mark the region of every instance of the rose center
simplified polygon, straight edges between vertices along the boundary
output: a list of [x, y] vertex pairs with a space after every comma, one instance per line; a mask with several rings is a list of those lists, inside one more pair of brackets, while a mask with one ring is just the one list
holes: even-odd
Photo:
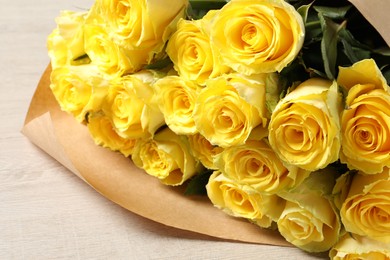
[[285, 140], [289, 140], [289, 146], [294, 150], [299, 150], [302, 148], [304, 141], [304, 134], [301, 128], [294, 126], [290, 127], [288, 127], [285, 132]]
[[379, 207], [374, 207], [373, 210], [372, 214], [375, 216], [376, 216], [376, 223], [389, 223], [389, 219], [390, 217], [389, 212], [387, 212]]
[[131, 7], [130, 8], [130, 4], [125, 1], [121, 1], [117, 4], [116, 9], [116, 13], [118, 16], [120, 21], [126, 21], [127, 17]]
[[374, 137], [371, 133], [371, 131], [365, 128], [361, 129], [359, 129], [355, 134], [355, 139], [357, 143], [360, 147], [364, 147], [364, 149], [369, 150], [375, 150], [376, 148], [376, 141]]
[[272, 31], [268, 26], [261, 22], [255, 20], [251, 23], [249, 23], [243, 26], [241, 34], [241, 38], [245, 46], [249, 47], [254, 50], [258, 51], [262, 51], [268, 48], [272, 41]]
[[187, 94], [185, 91], [180, 91], [178, 97], [174, 99], [174, 109], [175, 111], [188, 110], [191, 108], [191, 103]]

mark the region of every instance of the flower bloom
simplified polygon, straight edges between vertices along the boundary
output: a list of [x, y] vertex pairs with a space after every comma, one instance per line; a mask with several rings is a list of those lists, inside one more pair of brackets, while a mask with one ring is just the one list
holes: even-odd
[[215, 171], [210, 177], [209, 181], [206, 187], [208, 196], [213, 204], [228, 214], [232, 216], [245, 218], [253, 222], [262, 227], [270, 227], [273, 222], [279, 215], [284, 205], [283, 201], [278, 196], [263, 194], [245, 189], [233, 181], [227, 178], [221, 173], [219, 171]]
[[132, 55], [128, 55], [125, 50], [113, 42], [104, 28], [99, 25], [84, 25], [85, 45], [85, 51], [91, 61], [91, 63], [96, 65], [99, 69], [110, 77], [114, 78], [129, 73], [139, 70], [143, 62], [142, 58], [142, 54], [132, 53]]
[[202, 169], [201, 165], [191, 154], [188, 143], [185, 137], [177, 135], [168, 128], [166, 127], [158, 132], [153, 138], [147, 138], [137, 141], [132, 156], [132, 160], [136, 166], [145, 170], [150, 175], [160, 179], [163, 184], [170, 185], [180, 185], [196, 174]]
[[379, 242], [366, 237], [359, 236], [350, 234], [345, 234], [334, 247], [330, 250], [329, 255], [330, 259], [334, 260], [355, 259], [366, 259], [385, 260], [390, 259], [390, 250], [388, 244]]
[[237, 146], [225, 148], [222, 153], [216, 156], [216, 165], [225, 176], [231, 179], [238, 184], [245, 186], [249, 186], [259, 192], [276, 193], [284, 189], [291, 188], [299, 184], [308, 176], [310, 172], [294, 167], [287, 169], [268, 144], [265, 139], [261, 140], [249, 140], [244, 144]]
[[56, 19], [57, 28], [52, 31], [47, 40], [48, 53], [51, 61], [52, 68], [54, 69], [63, 66], [74, 64], [90, 63], [88, 59], [80, 59], [85, 53], [84, 38], [85, 40], [84, 29], [86, 22], [87, 12], [80, 12], [62, 11], [60, 15]]
[[266, 73], [280, 71], [295, 58], [303, 45], [304, 37], [304, 26], [302, 18], [293, 6], [282, 0], [234, 0], [227, 3], [214, 18], [211, 28], [211, 42], [215, 47], [219, 49], [224, 63], [233, 69], [243, 74]]
[[107, 93], [108, 86], [108, 82], [102, 78], [95, 66], [87, 65], [81, 65], [79, 66], [66, 66], [57, 68], [53, 70], [50, 77], [51, 81], [50, 87], [54, 95], [62, 110], [71, 114], [80, 122], [83, 122], [87, 113], [100, 110], [103, 101]]
[[154, 74], [148, 71], [141, 71], [136, 73], [112, 80], [105, 100], [102, 107], [104, 114], [110, 117], [113, 123], [113, 126], [117, 129], [117, 133], [124, 138], [140, 138], [152, 136], [157, 129], [164, 124], [164, 118], [162, 114], [154, 100], [154, 93], [152, 87], [152, 85], [155, 79]]
[[191, 147], [191, 151], [195, 158], [197, 158], [203, 165], [204, 166], [209, 169], [217, 170], [217, 167], [216, 167], [214, 162], [217, 155], [223, 151], [223, 148], [216, 146], [212, 145], [205, 137], [198, 133], [192, 135], [188, 135], [188, 139], [190, 147]]
[[370, 59], [359, 62], [348, 68], [340, 68], [338, 79], [339, 84], [348, 89], [348, 94], [346, 100], [346, 107], [343, 112], [341, 118], [342, 148], [340, 156], [342, 162], [346, 163], [350, 169], [360, 170], [368, 174], [374, 174], [383, 171], [383, 167], [390, 167], [390, 89], [385, 80], [382, 74], [373, 60]]
[[109, 117], [106, 116], [101, 113], [97, 112], [98, 113], [93, 113], [88, 116], [88, 122], [87, 126], [90, 133], [93, 139], [96, 144], [109, 149], [113, 151], [118, 151], [127, 157], [132, 154], [136, 141], [136, 139], [126, 139], [122, 137], [115, 131], [115, 127], [112, 124], [112, 122]]
[[214, 145], [225, 147], [242, 144], [247, 140], [253, 128], [259, 125], [265, 126], [268, 116], [265, 104], [265, 86], [266, 74], [255, 75], [246, 77], [235, 73], [208, 80], [205, 87], [200, 93], [196, 102], [194, 110], [194, 118], [198, 131], [210, 141]]
[[282, 160], [288, 164], [297, 166], [310, 171], [321, 169], [325, 167], [339, 158], [340, 142], [339, 112], [341, 109], [341, 99], [338, 93], [338, 87], [336, 83], [321, 79], [313, 78], [302, 83], [295, 89], [284, 97], [278, 104], [272, 114], [269, 126], [269, 142], [274, 150]]
[[177, 76], [167, 76], [158, 80], [154, 85], [154, 89], [157, 101], [165, 119], [165, 123], [177, 134], [195, 134], [197, 130], [193, 117], [193, 112], [195, 104], [200, 88], [197, 84], [192, 81], [186, 80]]
[[214, 78], [228, 72], [230, 68], [221, 64], [219, 55], [217, 50], [214, 46], [210, 44], [210, 38], [207, 32], [209, 27], [211, 26], [210, 22], [216, 11], [209, 11], [201, 20], [186, 20], [182, 19], [178, 22], [177, 29], [170, 39], [167, 46], [167, 53], [174, 64], [174, 68], [182, 78], [194, 81], [203, 86], [208, 78]]
[[333, 172], [329, 172], [325, 169], [320, 171], [314, 172], [301, 184], [291, 191], [279, 193], [279, 195], [287, 201], [284, 209], [277, 223], [278, 228], [282, 236], [288, 241], [294, 245], [308, 252], [323, 252], [328, 250], [338, 241], [341, 227], [341, 222], [338, 216], [337, 210], [334, 206], [330, 196], [334, 182]]
[[380, 241], [390, 244], [390, 169], [388, 167], [381, 173], [373, 175], [368, 175], [360, 173], [354, 175], [349, 192], [341, 208], [340, 213], [342, 221], [345, 227], [346, 231]]
[[143, 50], [147, 57], [144, 62], [149, 63], [158, 54], [162, 51], [166, 42], [176, 26], [178, 19], [184, 17], [186, 8], [188, 4], [188, 0], [155, 1], [144, 0], [97, 0], [95, 4], [96, 12], [100, 14], [106, 25], [111, 38], [120, 46], [128, 50]]

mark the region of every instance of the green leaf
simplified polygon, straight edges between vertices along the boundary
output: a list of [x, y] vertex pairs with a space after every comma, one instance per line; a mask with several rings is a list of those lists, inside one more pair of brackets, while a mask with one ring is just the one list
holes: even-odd
[[306, 23], [308, 16], [309, 10], [312, 4], [313, 3], [309, 3], [311, 4], [303, 5], [297, 8], [297, 12], [302, 16], [304, 23]]
[[390, 57], [390, 48], [386, 47], [388, 48], [383, 48], [371, 50], [373, 51], [373, 53], [388, 57]]
[[85, 54], [76, 58], [71, 61], [71, 65], [76, 65], [74, 66], [88, 64], [92, 61], [91, 60], [87, 54]]
[[[279, 99], [284, 97], [288, 92], [288, 89], [293, 88], [298, 84], [304, 81], [309, 78], [309, 74], [307, 70], [306, 69], [305, 64], [303, 64], [303, 59], [302, 61], [300, 56], [282, 70], [279, 75], [278, 86], [278, 91], [280, 92]], [[271, 104], [267, 104], [268, 108], [273, 110]], [[266, 92], [271, 90], [266, 90]]]
[[226, 4], [230, 0], [190, 0], [189, 2], [193, 9], [196, 9], [201, 10], [199, 9], [206, 10], [219, 9]]
[[172, 64], [172, 62], [169, 57], [166, 57], [166, 58], [159, 60], [158, 60], [155, 62], [145, 66], [145, 69], [149, 69], [154, 70], [163, 69]]
[[340, 34], [340, 38], [346, 40], [351, 46], [367, 50], [369, 49], [369, 47], [363, 44], [359, 41], [355, 39], [355, 38], [351, 32], [345, 28], [342, 28], [340, 31], [339, 36]]
[[346, 98], [348, 94], [348, 90], [344, 87], [339, 85], [338, 88], [339, 93], [341, 93], [342, 102], [344, 105], [344, 109], [346, 109]]
[[302, 7], [298, 7], [297, 11], [300, 13], [304, 20], [305, 28], [305, 44], [310, 44], [321, 40], [322, 33], [321, 24], [318, 15], [316, 11], [312, 11], [311, 7], [311, 3], [310, 5], [303, 5]]
[[341, 7], [337, 7], [319, 6], [314, 6], [314, 8], [317, 12], [322, 14], [324, 16], [331, 19], [344, 19], [347, 13], [351, 7], [351, 5], [346, 5], [348, 6]]
[[342, 28], [339, 33], [339, 35], [341, 42], [343, 46], [343, 51], [348, 58], [352, 64], [359, 61], [363, 59], [370, 58], [370, 52], [366, 46], [362, 44], [354, 38], [352, 34], [345, 28]]
[[346, 26], [345, 22], [338, 24], [334, 22], [330, 19], [326, 17], [321, 13], [318, 13], [320, 19], [321, 25], [323, 32], [323, 37], [321, 41], [321, 54], [323, 59], [325, 72], [328, 78], [332, 80], [335, 79], [336, 75], [337, 49], [337, 47], [339, 38], [339, 34], [340, 30]]
[[390, 69], [382, 71], [382, 73], [386, 80], [388, 85], [390, 85]]
[[351, 63], [352, 64], [361, 60], [364, 59], [370, 58], [370, 52], [359, 48], [355, 48], [348, 43], [350, 42], [348, 42], [343, 39], [341, 39], [341, 41], [343, 45], [343, 51], [346, 56], [347, 56]]
[[280, 99], [281, 94], [283, 91], [283, 87], [279, 81], [277, 74], [270, 74], [266, 79], [266, 106], [271, 115], [274, 110]]
[[211, 170], [207, 170], [204, 172], [194, 176], [189, 182], [184, 193], [184, 194], [188, 196], [195, 195], [207, 195], [206, 185], [207, 185], [209, 178], [213, 171]]
[[187, 15], [189, 19], [199, 19], [203, 17], [209, 10], [214, 10], [221, 9], [226, 3], [230, 1], [231, 0], [189, 0], [190, 4], [188, 7], [187, 11]]

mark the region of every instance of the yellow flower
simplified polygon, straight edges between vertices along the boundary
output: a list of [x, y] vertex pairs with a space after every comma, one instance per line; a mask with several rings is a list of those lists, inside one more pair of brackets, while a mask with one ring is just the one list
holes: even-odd
[[109, 117], [106, 116], [101, 113], [93, 113], [88, 116], [88, 122], [87, 126], [90, 133], [95, 143], [103, 147], [108, 148], [114, 151], [118, 151], [127, 157], [132, 154], [136, 141], [136, 139], [127, 139], [123, 138], [116, 133]]
[[284, 97], [278, 104], [272, 114], [269, 126], [269, 141], [272, 147], [281, 159], [288, 164], [294, 165], [310, 171], [321, 169], [325, 167], [339, 158], [340, 142], [341, 144], [340, 136], [339, 115], [341, 108], [341, 100], [336, 82], [332, 82], [322, 79], [312, 78], [302, 83], [295, 89]]
[[210, 169], [217, 170], [217, 167], [215, 165], [214, 161], [216, 156], [223, 151], [223, 148], [216, 146], [212, 145], [205, 137], [198, 133], [197, 133], [193, 135], [188, 135], [188, 139], [190, 147], [191, 147], [191, 151], [195, 158], [197, 158], [206, 168]]
[[48, 56], [49, 54], [52, 69], [56, 69], [56, 68], [68, 65], [70, 62], [70, 60], [66, 43], [59, 33], [59, 29], [54, 29], [50, 34], [48, 37], [47, 42]]
[[253, 128], [259, 125], [265, 126], [267, 121], [268, 114], [265, 104], [265, 83], [267, 75], [263, 74], [249, 76], [245, 76], [237, 74], [230, 74], [214, 79], [208, 80], [205, 87], [200, 93], [194, 109], [194, 120], [199, 132], [214, 145], [226, 147], [243, 144], [249, 136]]
[[210, 21], [216, 11], [211, 11], [200, 20], [190, 20], [192, 21], [181, 19], [178, 24], [176, 32], [171, 37], [167, 46], [167, 53], [174, 64], [174, 67], [180, 76], [186, 79], [195, 81], [199, 84], [204, 85], [206, 80], [210, 78], [214, 78], [228, 72], [229, 71], [229, 67], [222, 65], [219, 59], [219, 55], [216, 48], [215, 48], [210, 44], [210, 40], [205, 28], [210, 27]]
[[330, 259], [334, 260], [355, 259], [361, 259], [384, 260], [390, 260], [390, 251], [389, 244], [383, 243], [364, 237], [359, 236], [352, 234], [345, 234], [335, 246], [330, 250], [329, 255]]
[[352, 183], [347, 197], [342, 205], [340, 213], [342, 221], [347, 231], [363, 236], [367, 236], [373, 239], [387, 243], [390, 243], [390, 172], [389, 168], [385, 168], [385, 170], [381, 173], [373, 175], [363, 175], [361, 172], [353, 177]]
[[279, 195], [287, 201], [285, 208], [277, 222], [278, 228], [281, 234], [287, 241], [300, 248], [309, 252], [323, 252], [328, 250], [338, 241], [341, 225], [338, 215], [330, 196], [334, 182], [334, 173], [326, 169], [316, 172], [314, 172], [300, 185], [288, 192], [279, 193]]
[[155, 94], [160, 108], [164, 116], [166, 124], [177, 134], [195, 134], [197, 131], [193, 117], [193, 112], [196, 99], [201, 88], [195, 83], [177, 76], [167, 76], [158, 80], [154, 85]]
[[91, 60], [91, 62], [97, 66], [100, 70], [112, 77], [121, 76], [128, 73], [132, 73], [138, 71], [142, 65], [146, 63], [146, 57], [143, 52], [137, 51], [127, 52], [112, 41], [104, 28], [99, 25], [84, 25], [85, 43], [85, 51]]
[[87, 112], [97, 111], [101, 109], [101, 105], [107, 93], [108, 83], [107, 81], [103, 79], [95, 66], [87, 65], [81, 65], [79, 66], [72, 66], [60, 67], [53, 70], [50, 77], [51, 81], [50, 87], [62, 110], [71, 114], [80, 122], [84, 122]]
[[304, 37], [304, 26], [302, 18], [293, 6], [282, 0], [233, 0], [226, 4], [219, 12], [214, 19], [211, 28], [211, 43], [219, 49], [224, 63], [240, 73], [247, 75], [257, 73], [264, 73], [280, 71], [295, 58], [303, 45]]
[[282, 190], [291, 188], [299, 184], [308, 176], [310, 172], [294, 167], [286, 168], [274, 152], [267, 142], [257, 130], [264, 131], [260, 128], [252, 131], [254, 137], [250, 137], [245, 144], [225, 148], [221, 153], [216, 156], [215, 164], [225, 176], [238, 184], [245, 186], [249, 186], [259, 192], [275, 193]]
[[192, 156], [185, 136], [179, 136], [166, 127], [155, 135], [153, 139], [144, 139], [137, 142], [136, 143], [132, 156], [133, 161], [137, 167], [144, 169], [148, 174], [157, 178], [163, 183], [167, 185], [180, 185], [187, 180], [196, 174], [201, 170], [201, 164]]
[[186, 8], [188, 4], [188, 0], [153, 1], [149, 0], [97, 0], [95, 4], [98, 11], [102, 16], [107, 25], [107, 31], [110, 32], [110, 37], [120, 46], [129, 50], [142, 50], [148, 55], [147, 62], [150, 62], [154, 57], [154, 55], [160, 53], [163, 49], [166, 42], [176, 26], [178, 19], [184, 17]]
[[136, 73], [112, 80], [105, 100], [102, 108], [104, 113], [111, 118], [118, 134], [124, 138], [141, 138], [153, 135], [156, 130], [164, 124], [164, 119], [163, 115], [159, 109], [157, 104], [154, 100], [154, 94], [152, 86], [156, 78], [155, 74], [149, 71], [141, 71]]
[[233, 181], [227, 178], [221, 173], [219, 171], [215, 171], [210, 177], [208, 184], [206, 186], [208, 196], [213, 204], [215, 206], [231, 216], [244, 218], [253, 222], [262, 227], [271, 227], [272, 223], [277, 219], [284, 206], [284, 201], [275, 195], [270, 195], [259, 193], [249, 189], [250, 190], [244, 188]]
[[349, 90], [346, 100], [346, 107], [341, 116], [342, 136], [342, 148], [340, 156], [341, 161], [347, 164], [350, 169], [360, 170], [368, 174], [374, 174], [383, 171], [383, 167], [390, 167], [390, 90], [382, 74], [373, 60], [370, 59], [361, 61], [348, 68], [340, 68], [338, 82]]
[[63, 66], [89, 63], [89, 58], [81, 58], [85, 55], [84, 40], [84, 27], [87, 14], [86, 12], [80, 12], [62, 11], [60, 15], [56, 19], [57, 26], [48, 37], [47, 44], [48, 53], [51, 60], [51, 64], [53, 69]]

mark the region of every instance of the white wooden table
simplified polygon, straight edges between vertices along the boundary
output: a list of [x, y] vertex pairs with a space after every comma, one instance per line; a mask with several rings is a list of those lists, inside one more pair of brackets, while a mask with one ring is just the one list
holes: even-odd
[[140, 217], [118, 206], [100, 195], [44, 152], [32, 144], [20, 132], [29, 103], [39, 79], [49, 61], [46, 51], [46, 37], [55, 26], [54, 19], [62, 9], [76, 10], [89, 8], [93, 0], [0, 0], [0, 171], [0, 259], [270, 259], [326, 259], [326, 255], [318, 256], [309, 255], [295, 248], [247, 244], [222, 241], [165, 226]]

